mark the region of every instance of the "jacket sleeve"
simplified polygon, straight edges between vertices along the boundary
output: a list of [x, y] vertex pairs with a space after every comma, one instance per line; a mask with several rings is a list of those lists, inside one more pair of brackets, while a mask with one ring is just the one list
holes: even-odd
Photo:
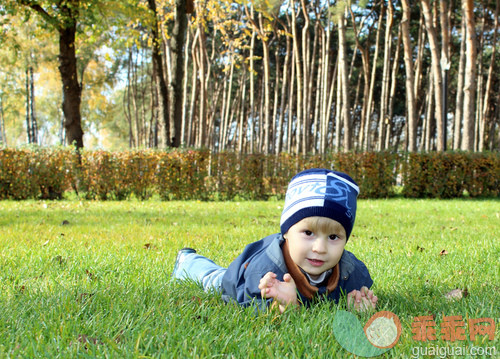
[[265, 254], [266, 243], [262, 240], [250, 244], [244, 249], [243, 253], [239, 256], [231, 263], [222, 280], [223, 298], [226, 301], [234, 300], [243, 306], [255, 305], [263, 310], [272, 303], [273, 299], [263, 299], [258, 287], [261, 278], [269, 271], [275, 272], [279, 277], [283, 275], [277, 266], [267, 260], [262, 260]]

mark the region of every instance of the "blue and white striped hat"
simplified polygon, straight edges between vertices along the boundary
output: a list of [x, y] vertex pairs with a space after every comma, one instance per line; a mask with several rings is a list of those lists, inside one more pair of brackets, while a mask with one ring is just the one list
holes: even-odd
[[327, 217], [339, 222], [344, 227], [348, 240], [354, 224], [356, 211], [356, 203], [359, 192], [359, 187], [351, 177], [344, 173], [323, 169], [310, 169], [301, 172], [294, 176], [289, 184], [286, 195], [285, 203], [280, 222], [281, 233], [284, 234], [296, 223], [305, 218], [315, 216]]

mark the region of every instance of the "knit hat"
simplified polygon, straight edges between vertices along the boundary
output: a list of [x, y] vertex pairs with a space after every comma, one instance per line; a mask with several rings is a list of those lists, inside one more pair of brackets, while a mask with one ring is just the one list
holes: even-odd
[[340, 223], [344, 227], [348, 240], [354, 224], [356, 211], [356, 202], [359, 192], [359, 188], [355, 182], [351, 177], [344, 173], [323, 169], [310, 169], [301, 172], [294, 176], [289, 184], [286, 195], [285, 203], [280, 222], [281, 233], [284, 234], [296, 223], [305, 218], [315, 216], [327, 217]]

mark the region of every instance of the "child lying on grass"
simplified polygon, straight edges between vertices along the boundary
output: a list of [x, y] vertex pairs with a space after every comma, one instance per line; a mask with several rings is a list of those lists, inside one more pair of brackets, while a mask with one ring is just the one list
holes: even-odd
[[338, 302], [342, 293], [347, 293], [348, 305], [357, 310], [363, 310], [375, 308], [377, 300], [370, 288], [373, 282], [365, 265], [352, 254], [344, 249], [352, 230], [355, 221], [356, 205], [359, 189], [356, 183], [346, 174], [323, 169], [311, 169], [298, 173], [289, 184], [280, 223], [281, 232], [247, 245], [243, 252], [230, 265], [227, 269], [219, 266], [209, 259], [196, 253], [195, 249], [185, 248], [179, 251], [172, 275], [175, 279], [192, 279], [201, 283], [205, 291], [214, 290], [222, 293], [224, 300], [228, 301], [232, 299], [244, 306], [254, 304], [261, 306], [279, 305], [281, 313], [288, 307], [311, 304], [316, 298]]

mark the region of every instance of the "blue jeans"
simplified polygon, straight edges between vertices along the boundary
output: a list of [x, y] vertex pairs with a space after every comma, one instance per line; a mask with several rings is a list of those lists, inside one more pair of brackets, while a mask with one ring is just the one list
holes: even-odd
[[213, 290], [219, 292], [221, 291], [222, 279], [227, 269], [216, 264], [211, 260], [196, 253], [188, 253], [182, 258], [175, 273], [173, 273], [173, 277], [181, 280], [186, 279], [190, 279], [201, 284], [203, 288], [206, 292]]

